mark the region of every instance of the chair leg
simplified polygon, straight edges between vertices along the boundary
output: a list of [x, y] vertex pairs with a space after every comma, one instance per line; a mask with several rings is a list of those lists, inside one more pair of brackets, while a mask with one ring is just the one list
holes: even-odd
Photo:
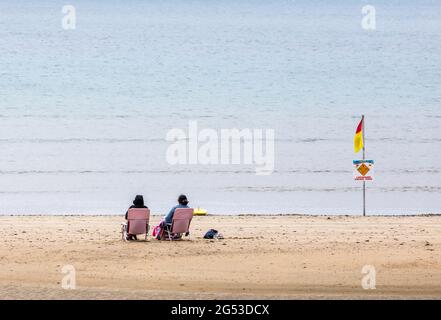
[[169, 226], [165, 224], [164, 227], [163, 232], [167, 233], [165, 235], [165, 239], [169, 240], [170, 242], [171, 240], [171, 235]]
[[122, 224], [121, 231], [122, 236], [122, 240], [127, 242], [127, 226], [126, 224]]
[[172, 241], [172, 236], [170, 228], [167, 228], [168, 237], [169, 241]]

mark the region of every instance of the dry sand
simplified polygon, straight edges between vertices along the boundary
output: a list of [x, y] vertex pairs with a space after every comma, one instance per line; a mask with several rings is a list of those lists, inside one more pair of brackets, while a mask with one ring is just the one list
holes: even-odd
[[[0, 225], [2, 238], [0, 249], [0, 299], [226, 299], [274, 299], [395, 298], [441, 298], [441, 216], [399, 217], [323, 217], [301, 216], [217, 216], [195, 217], [192, 224], [190, 241], [162, 242], [150, 238], [147, 242], [123, 242], [119, 236], [121, 217], [107, 216], [1, 216]], [[375, 290], [364, 290], [360, 284], [363, 276], [361, 272], [363, 265], [373, 265], [377, 273]], [[74, 265], [76, 272], [76, 290], [66, 290], [61, 288], [63, 265]], [[210, 228], [218, 229], [226, 236], [224, 240], [204, 240], [201, 235]], [[151, 221], [156, 224], [160, 217], [154, 216]]]

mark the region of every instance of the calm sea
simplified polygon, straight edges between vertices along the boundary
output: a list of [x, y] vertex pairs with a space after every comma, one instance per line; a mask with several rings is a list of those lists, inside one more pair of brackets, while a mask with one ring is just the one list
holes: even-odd
[[[122, 214], [136, 194], [143, 194], [154, 213], [165, 213], [180, 193], [186, 193], [192, 205], [202, 207], [213, 213], [296, 213], [359, 214], [361, 210], [361, 184], [353, 180], [352, 161], [360, 156], [353, 153], [353, 136], [361, 114], [366, 114], [367, 157], [376, 161], [375, 181], [368, 183], [367, 198], [368, 214], [441, 213], [441, 7], [439, 1], [262, 1], [71, 1], [1, 1], [0, 5], [0, 214], [48, 213]], [[216, 129], [242, 128], [275, 129], [275, 170], [272, 175], [258, 176], [251, 165], [169, 165], [165, 156], [168, 145], [165, 139], [167, 132], [175, 127], [187, 130], [189, 120], [197, 120], [200, 127]], [[376, 10], [376, 30], [366, 31], [361, 26], [362, 6], [373, 4]], [[76, 7], [76, 30], [64, 30], [61, 24], [65, 3]]]

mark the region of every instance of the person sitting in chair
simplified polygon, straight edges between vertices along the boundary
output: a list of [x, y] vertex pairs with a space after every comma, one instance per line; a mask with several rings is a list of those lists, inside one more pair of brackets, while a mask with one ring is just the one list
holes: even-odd
[[[165, 231], [168, 226], [168, 229], [171, 225], [173, 221], [173, 217], [176, 210], [176, 209], [181, 208], [189, 208], [188, 204], [189, 202], [186, 196], [186, 195], [181, 194], [178, 198], [178, 205], [174, 206], [165, 217], [163, 221], [159, 224], [159, 230], [157, 237], [158, 240], [164, 239], [165, 235]], [[180, 235], [176, 234], [178, 235], [174, 235], [175, 239], [181, 238], [180, 237]]]
[[188, 204], [189, 202], [187, 199], [186, 195], [181, 194], [178, 198], [178, 205], [174, 206], [165, 217], [165, 223], [170, 224], [172, 223], [174, 214], [176, 209], [181, 208], [189, 208]]
[[[144, 205], [144, 200], [142, 195], [136, 195], [135, 199], [133, 201], [133, 205], [130, 206], [129, 209], [136, 208], [148, 208], [148, 207]], [[127, 240], [137, 240], [137, 239], [136, 235], [128, 234], [127, 235]], [[125, 219], [127, 220], [128, 218], [128, 209], [125, 215]]]

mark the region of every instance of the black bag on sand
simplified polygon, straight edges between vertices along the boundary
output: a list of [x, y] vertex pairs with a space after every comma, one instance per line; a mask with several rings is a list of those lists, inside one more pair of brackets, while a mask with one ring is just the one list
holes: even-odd
[[208, 230], [204, 236], [204, 239], [214, 239], [214, 238], [218, 233], [218, 231], [214, 229], [210, 229], [209, 232]]

